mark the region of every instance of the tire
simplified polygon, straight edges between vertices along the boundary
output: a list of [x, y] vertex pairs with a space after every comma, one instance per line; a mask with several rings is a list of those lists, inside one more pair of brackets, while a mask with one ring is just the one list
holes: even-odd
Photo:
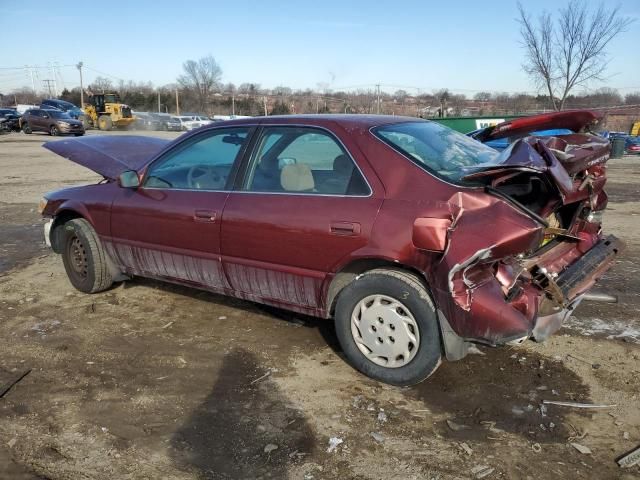
[[50, 135], [53, 136], [59, 136], [60, 134], [58, 127], [56, 125], [52, 125], [49, 130]]
[[[347, 358], [354, 368], [374, 379], [396, 386], [409, 386], [420, 382], [430, 376], [440, 364], [442, 352], [440, 331], [435, 307], [429, 294], [418, 277], [408, 272], [388, 269], [375, 269], [358, 277], [340, 292], [335, 309], [335, 326], [338, 339]], [[374, 355], [392, 348], [403, 350], [407, 355], [399, 355], [395, 358]], [[377, 352], [369, 348], [366, 344], [383, 349]], [[362, 304], [365, 309], [366, 314], [361, 313]]]
[[70, 220], [63, 225], [62, 250], [63, 263], [71, 284], [78, 290], [85, 293], [96, 293], [107, 289], [112, 285], [113, 280], [107, 264], [106, 254], [94, 229], [85, 219], [79, 218]]
[[100, 130], [108, 131], [112, 130], [113, 124], [111, 117], [107, 115], [101, 115], [98, 119], [98, 125]]
[[26, 134], [31, 134], [32, 132], [32, 130], [28, 122], [25, 122], [22, 126], [22, 132]]

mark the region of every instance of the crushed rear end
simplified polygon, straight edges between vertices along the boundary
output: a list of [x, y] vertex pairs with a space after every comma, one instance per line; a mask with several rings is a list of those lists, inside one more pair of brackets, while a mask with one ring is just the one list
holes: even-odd
[[[435, 230], [445, 237], [443, 257], [433, 270], [437, 279], [434, 293], [441, 309], [445, 345], [449, 357], [455, 359], [464, 355], [468, 341], [497, 345], [533, 338], [541, 342], [557, 330], [580, 302], [583, 296], [610, 267], [624, 246], [615, 236], [604, 234], [601, 227], [602, 215], [608, 202], [604, 189], [610, 146], [607, 140], [589, 133], [577, 133], [552, 137], [521, 137], [526, 128], [522, 126], [517, 139], [503, 154], [503, 162], [467, 174], [464, 180], [485, 186], [484, 191], [464, 190], [457, 193], [447, 202], [450, 215]], [[572, 129], [580, 131], [576, 124], [590, 124], [599, 117], [581, 112]], [[538, 125], [531, 121], [527, 128], [538, 129]], [[562, 118], [566, 123], [567, 115], [562, 111]]]

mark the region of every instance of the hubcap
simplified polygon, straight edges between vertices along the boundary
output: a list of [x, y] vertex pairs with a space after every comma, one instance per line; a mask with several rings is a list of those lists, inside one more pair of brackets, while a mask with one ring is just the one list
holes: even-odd
[[378, 365], [390, 368], [397, 368], [408, 364], [415, 356], [419, 348], [420, 336], [418, 325], [410, 310], [401, 302], [391, 297], [383, 295], [372, 295], [364, 298], [355, 306], [351, 318], [351, 330], [354, 341], [361, 352], [370, 360]]
[[74, 271], [79, 277], [84, 278], [87, 276], [87, 269], [88, 265], [87, 256], [85, 249], [82, 243], [78, 237], [74, 237], [69, 245], [69, 252], [70, 264]]

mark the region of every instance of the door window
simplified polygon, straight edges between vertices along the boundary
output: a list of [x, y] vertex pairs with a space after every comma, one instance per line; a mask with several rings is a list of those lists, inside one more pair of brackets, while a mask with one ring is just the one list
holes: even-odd
[[230, 188], [231, 174], [235, 163], [238, 159], [248, 137], [249, 127], [244, 128], [222, 129], [188, 140], [152, 164], [146, 177], [144, 187], [153, 188], [192, 190], [226, 190]]
[[371, 190], [351, 157], [332, 135], [320, 129], [292, 127], [266, 127], [258, 142], [244, 187], [246, 191], [315, 194], [367, 196]]

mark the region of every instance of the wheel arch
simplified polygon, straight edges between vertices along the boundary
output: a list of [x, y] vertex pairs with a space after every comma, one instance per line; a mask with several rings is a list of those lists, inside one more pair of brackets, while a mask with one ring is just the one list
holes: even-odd
[[360, 275], [368, 271], [382, 268], [408, 274], [422, 285], [427, 292], [435, 309], [439, 327], [441, 347], [447, 359], [452, 361], [464, 358], [467, 354], [470, 344], [455, 332], [439, 306], [429, 284], [429, 280], [424, 272], [405, 264], [387, 259], [377, 258], [363, 258], [354, 260], [343, 266], [335, 275], [327, 287], [326, 302], [326, 317], [331, 318], [334, 314], [336, 303], [341, 292], [348, 285]]
[[340, 293], [345, 287], [360, 275], [371, 270], [382, 268], [408, 273], [415, 277], [426, 289], [435, 305], [435, 301], [425, 274], [419, 270], [410, 266], [389, 259], [381, 258], [372, 257], [355, 259], [344, 265], [336, 272], [327, 287], [326, 294], [326, 316], [331, 317], [334, 312], [336, 303]]

